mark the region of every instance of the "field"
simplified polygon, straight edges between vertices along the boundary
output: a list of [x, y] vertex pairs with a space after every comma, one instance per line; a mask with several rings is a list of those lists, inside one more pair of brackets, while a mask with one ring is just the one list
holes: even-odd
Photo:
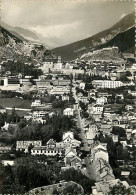
[[17, 98], [1, 98], [0, 96], [0, 105], [4, 107], [8, 107], [13, 108], [13, 107], [17, 108], [30, 109], [31, 107], [31, 101], [30, 100], [26, 100]]

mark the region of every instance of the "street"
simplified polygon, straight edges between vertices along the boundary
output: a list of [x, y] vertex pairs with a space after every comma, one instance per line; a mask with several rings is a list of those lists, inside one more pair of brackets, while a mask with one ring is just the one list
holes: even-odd
[[[76, 90], [74, 87], [73, 92], [73, 93], [76, 103], [77, 103], [76, 105], [77, 117], [78, 117], [77, 121], [77, 125], [80, 130], [81, 130], [80, 135], [80, 137], [84, 146], [83, 149], [85, 151], [89, 151], [90, 149], [90, 147], [88, 147], [87, 139], [86, 138], [84, 132], [81, 118], [80, 111], [79, 103], [78, 98], [76, 94]], [[93, 168], [91, 164], [91, 158], [88, 156], [84, 158], [84, 161], [86, 166], [86, 170], [84, 172], [88, 178], [89, 177], [92, 181], [93, 180], [97, 179], [95, 178], [95, 174]]]

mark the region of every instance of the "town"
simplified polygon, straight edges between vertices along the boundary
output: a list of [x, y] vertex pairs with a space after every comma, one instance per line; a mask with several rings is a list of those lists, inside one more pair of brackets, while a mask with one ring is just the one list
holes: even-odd
[[[81, 193], [96, 195], [114, 194], [114, 190], [127, 190], [129, 194], [135, 194], [136, 186], [136, 115], [135, 111], [136, 107], [136, 91], [135, 87], [136, 81], [136, 64], [134, 56], [129, 56], [125, 55], [120, 60], [96, 60], [78, 59], [70, 61], [62, 61], [61, 56], [39, 61], [33, 55], [33, 63], [29, 60], [24, 63], [11, 57], [3, 57], [0, 66], [1, 77], [0, 78], [0, 158], [0, 171], [3, 176], [1, 192], [3, 194], [22, 193], [35, 194], [45, 189], [41, 186], [55, 185], [60, 182], [60, 187], [69, 181], [75, 182], [82, 186], [81, 192], [74, 191], [74, 194], [83, 194]], [[118, 51], [118, 47], [105, 49], [108, 51], [112, 49]]]

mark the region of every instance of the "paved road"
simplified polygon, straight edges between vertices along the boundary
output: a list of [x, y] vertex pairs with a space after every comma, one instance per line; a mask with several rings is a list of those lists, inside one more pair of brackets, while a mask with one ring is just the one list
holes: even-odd
[[[79, 104], [78, 97], [77, 98], [75, 87], [73, 90], [73, 94], [77, 104], [76, 106], [78, 121], [77, 119], [77, 124], [78, 128], [82, 129], [81, 130], [80, 137], [82, 139], [82, 143], [84, 144], [83, 150], [86, 151], [90, 150], [90, 148], [88, 146], [87, 140], [85, 136], [82, 124], [80, 112], [79, 108]], [[86, 166], [86, 170], [84, 171], [87, 177], [88, 176], [90, 179], [95, 180], [95, 176], [93, 168], [91, 164], [91, 160], [90, 157], [85, 157], [84, 160]]]

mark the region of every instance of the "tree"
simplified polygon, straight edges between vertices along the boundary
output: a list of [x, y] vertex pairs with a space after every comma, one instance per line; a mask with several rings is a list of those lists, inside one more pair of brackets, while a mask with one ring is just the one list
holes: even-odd
[[110, 187], [110, 192], [107, 194], [112, 195], [135, 195], [136, 192], [136, 190], [134, 189], [135, 192], [133, 192], [132, 193], [131, 188], [126, 188], [120, 181], [119, 183], [111, 188]]
[[116, 126], [113, 126], [112, 131], [111, 133], [117, 135], [119, 135], [119, 137], [126, 137], [126, 132], [124, 128]]
[[69, 181], [73, 181], [79, 184], [83, 187], [86, 194], [89, 193], [91, 193], [92, 190], [91, 187], [92, 186], [94, 185], [94, 181], [91, 180], [87, 177], [81, 173], [81, 171], [73, 169], [75, 168], [70, 168], [72, 169], [69, 169], [65, 171], [61, 172], [58, 179], [61, 180]]

